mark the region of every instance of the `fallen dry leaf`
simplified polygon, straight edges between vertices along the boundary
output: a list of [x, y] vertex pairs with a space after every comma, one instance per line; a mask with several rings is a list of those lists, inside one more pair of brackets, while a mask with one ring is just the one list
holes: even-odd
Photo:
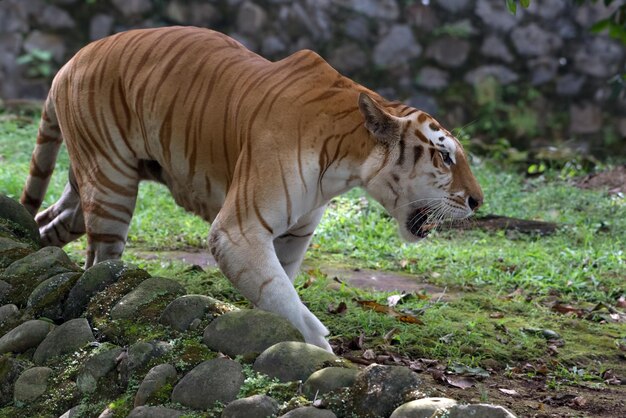
[[392, 295], [387, 298], [387, 305], [390, 307], [394, 307], [404, 298], [409, 294], [403, 293], [405, 294], [402, 294]]
[[336, 307], [332, 304], [331, 303], [328, 307], [328, 312], [331, 314], [336, 314], [341, 315], [345, 314], [347, 310], [347, 306], [345, 302], [341, 301], [337, 307]]
[[519, 393], [515, 390], [512, 389], [498, 388], [499, 391], [505, 394], [512, 396], [519, 396]]
[[373, 349], [366, 349], [363, 354], [363, 358], [367, 360], [372, 360], [376, 358], [376, 355]]
[[420, 319], [414, 316], [410, 315], [402, 315], [395, 317], [400, 321], [406, 323], [422, 325], [425, 324]]
[[565, 305], [558, 303], [557, 303], [553, 305], [551, 309], [556, 312], [563, 314], [573, 314], [578, 317], [583, 317], [586, 313], [586, 311], [580, 308], [577, 308], [570, 305]]
[[372, 310], [376, 312], [383, 313], [394, 317], [400, 321], [405, 323], [409, 323], [414, 324], [423, 325], [423, 322], [418, 318], [412, 315], [404, 313], [399, 312], [392, 308], [388, 306], [383, 305], [375, 301], [369, 300], [356, 300], [356, 303], [364, 309]]
[[446, 375], [444, 378], [445, 382], [454, 387], [465, 389], [475, 386], [477, 382], [474, 378], [465, 376]]
[[392, 328], [391, 330], [384, 334], [383, 339], [386, 343], [390, 343], [392, 339], [399, 331], [397, 328]]
[[492, 312], [489, 316], [490, 318], [495, 319], [503, 318], [504, 317], [504, 313], [500, 312]]
[[523, 296], [524, 293], [522, 288], [518, 288], [503, 298], [506, 299], [512, 299], [518, 296]]

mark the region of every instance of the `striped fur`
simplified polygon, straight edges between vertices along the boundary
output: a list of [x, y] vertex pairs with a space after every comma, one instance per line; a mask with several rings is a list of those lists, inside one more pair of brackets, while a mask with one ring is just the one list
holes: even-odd
[[67, 145], [71, 166], [68, 184], [60, 200], [36, 216], [44, 244], [62, 246], [86, 233], [88, 245], [86, 266], [122, 255], [141, 179], [165, 183], [179, 205], [212, 223], [208, 244], [226, 277], [257, 306], [288, 318], [303, 334], [307, 342], [329, 349], [324, 325], [301, 303], [292, 284], [315, 228], [329, 199], [354, 187], [363, 187], [399, 221], [401, 233], [411, 241], [425, 236], [430, 224], [444, 217], [468, 217], [481, 202], [482, 194], [457, 140], [426, 114], [397, 102], [390, 102], [341, 75], [312, 51], [301, 51], [275, 63], [256, 55], [231, 38], [210, 30], [187, 27], [128, 31], [95, 42], [80, 50], [56, 75], [44, 109], [22, 202], [33, 215], [40, 208], [62, 141]]

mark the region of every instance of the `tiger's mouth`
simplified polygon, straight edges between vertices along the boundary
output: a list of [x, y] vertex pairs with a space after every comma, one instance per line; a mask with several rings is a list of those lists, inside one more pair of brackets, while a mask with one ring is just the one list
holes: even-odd
[[427, 208], [418, 208], [409, 214], [406, 224], [407, 230], [414, 236], [420, 238], [425, 238], [429, 233], [433, 229], [438, 225], [435, 223], [427, 223], [431, 210], [430, 212]]

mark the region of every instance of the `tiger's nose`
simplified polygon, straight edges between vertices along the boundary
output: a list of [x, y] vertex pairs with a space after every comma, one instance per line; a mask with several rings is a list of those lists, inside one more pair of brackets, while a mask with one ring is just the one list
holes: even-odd
[[482, 205], [483, 201], [482, 197], [476, 198], [469, 196], [468, 199], [468, 206], [469, 206], [471, 210], [475, 211]]

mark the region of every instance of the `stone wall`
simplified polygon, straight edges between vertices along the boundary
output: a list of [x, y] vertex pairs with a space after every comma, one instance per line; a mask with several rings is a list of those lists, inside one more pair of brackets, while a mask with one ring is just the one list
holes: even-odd
[[[546, 145], [572, 140], [589, 148], [609, 146], [619, 150], [626, 135], [626, 102], [623, 91], [616, 94], [608, 81], [624, 71], [626, 55], [624, 45], [603, 35], [591, 35], [589, 26], [609, 13], [601, 4], [576, 7], [571, 0], [534, 0], [529, 10], [519, 10], [515, 17], [507, 11], [504, 0], [220, 0], [199, 1], [162, 0], [1, 0], [0, 5], [0, 98], [45, 98], [51, 75], [78, 49], [90, 41], [125, 29], [179, 24], [211, 27], [235, 37], [251, 49], [271, 59], [279, 59], [301, 48], [313, 48], [343, 73], [391, 98], [404, 100], [437, 116], [448, 126], [460, 126], [475, 121], [468, 131], [492, 142], [502, 136], [514, 144]], [[51, 59], [37, 55], [38, 50], [51, 51]], [[25, 55], [30, 62], [18, 64], [17, 58]]]

